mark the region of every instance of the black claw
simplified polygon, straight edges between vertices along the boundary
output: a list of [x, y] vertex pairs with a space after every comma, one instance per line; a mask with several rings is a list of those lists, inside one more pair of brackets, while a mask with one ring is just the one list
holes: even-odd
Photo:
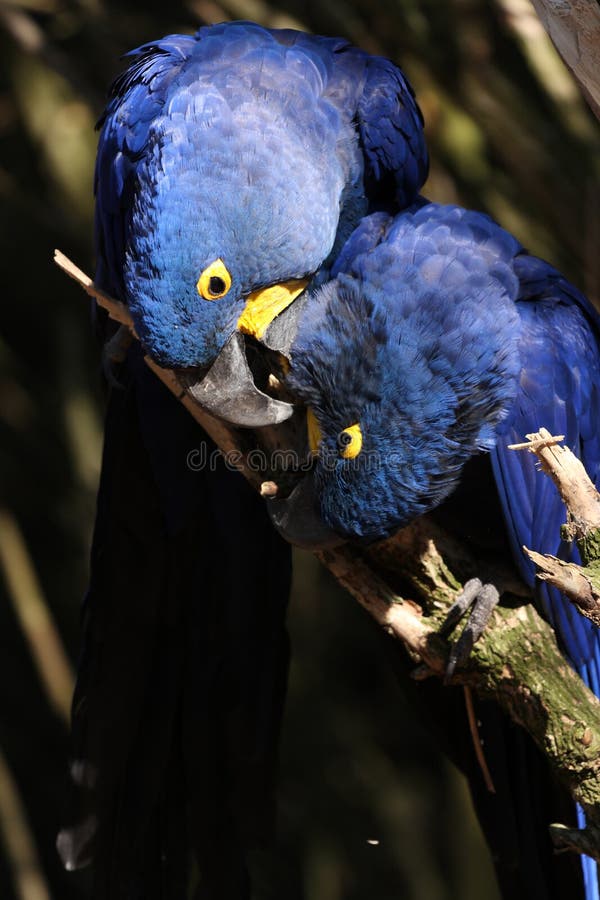
[[473, 648], [475, 642], [473, 631], [468, 623], [458, 641], [451, 647], [444, 679], [446, 683], [451, 679], [457, 667], [465, 664], [468, 660]]
[[484, 632], [488, 625], [493, 611], [499, 601], [500, 597], [498, 590], [493, 584], [488, 583], [483, 585], [477, 595], [469, 621], [468, 626], [471, 630], [473, 634], [473, 643], [477, 642]]
[[470, 608], [471, 612], [467, 623], [459, 639], [451, 648], [445, 674], [445, 682], [449, 681], [457, 668], [467, 662], [474, 645], [486, 629], [493, 611], [499, 600], [500, 595], [496, 587], [492, 584], [483, 584], [477, 577], [468, 581], [452, 606], [444, 622], [439, 630], [439, 634], [443, 637], [447, 636]]
[[440, 636], [445, 637], [449, 635], [468, 610], [472, 607], [483, 585], [479, 578], [472, 578], [466, 582], [461, 593], [458, 596], [450, 608], [445, 620], [444, 621], [438, 632]]

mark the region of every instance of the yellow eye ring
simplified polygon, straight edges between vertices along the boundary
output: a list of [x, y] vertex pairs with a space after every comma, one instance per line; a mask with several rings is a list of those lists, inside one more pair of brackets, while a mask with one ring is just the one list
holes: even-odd
[[340, 432], [337, 438], [337, 445], [340, 456], [345, 459], [353, 459], [357, 457], [361, 451], [363, 442], [362, 433], [358, 422]]
[[197, 290], [200, 296], [207, 300], [213, 300], [218, 299], [226, 295], [231, 287], [232, 281], [231, 276], [223, 261], [219, 258], [213, 262], [203, 270], [197, 283]]

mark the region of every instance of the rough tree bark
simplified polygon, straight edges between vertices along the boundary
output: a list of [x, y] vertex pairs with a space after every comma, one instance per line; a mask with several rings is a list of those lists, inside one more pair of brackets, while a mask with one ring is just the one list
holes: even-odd
[[600, 82], [598, 74], [600, 70], [600, 4], [595, 0], [531, 0], [540, 19], [562, 58], [575, 77], [596, 117], [600, 119]]
[[[493, 697], [514, 720], [525, 728], [546, 755], [556, 775], [586, 812], [588, 823], [586, 833], [553, 825], [553, 837], [558, 844], [600, 858], [600, 702], [564, 660], [551, 629], [528, 601], [527, 589], [499, 565], [492, 577], [519, 598], [517, 608], [497, 608], [488, 629], [474, 649], [467, 665], [456, 672], [451, 681], [470, 687], [483, 697]], [[443, 678], [450, 645], [436, 633], [464, 580], [480, 568], [465, 548], [425, 516], [392, 538], [361, 551], [348, 545], [316, 554], [333, 575], [386, 631], [403, 642], [422, 672]], [[552, 567], [561, 561], [532, 553], [544, 578], [554, 578], [585, 616], [600, 621], [600, 498], [574, 455], [555, 446], [556, 440], [543, 430], [520, 447], [535, 453], [571, 508], [567, 525], [580, 549], [585, 567], [570, 566], [568, 578], [562, 569], [558, 576]], [[147, 364], [258, 491], [265, 480], [248, 462], [249, 432], [236, 429], [209, 415], [184, 393], [173, 372], [159, 367], [147, 357]], [[55, 261], [108, 311], [109, 315], [136, 335], [127, 308], [96, 287], [90, 278], [57, 251]], [[391, 586], [399, 575], [411, 598], [399, 596]]]
[[[567, 521], [563, 528], [563, 535], [567, 541], [577, 541], [584, 567], [565, 562], [550, 555], [542, 555], [527, 548], [523, 548], [538, 568], [538, 578], [554, 585], [577, 607], [578, 611], [599, 626], [600, 622], [600, 497], [581, 463], [568, 448], [557, 446], [555, 441], [544, 428], [538, 433], [526, 436], [533, 442], [528, 446], [538, 456], [543, 471], [553, 479], [567, 509]], [[512, 449], [523, 449], [528, 445], [520, 445]]]

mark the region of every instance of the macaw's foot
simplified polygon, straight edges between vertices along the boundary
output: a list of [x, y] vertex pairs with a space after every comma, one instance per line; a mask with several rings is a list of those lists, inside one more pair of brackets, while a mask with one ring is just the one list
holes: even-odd
[[446, 681], [451, 678], [457, 666], [466, 663], [476, 641], [480, 638], [488, 624], [492, 613], [499, 600], [500, 594], [496, 587], [492, 584], [483, 584], [479, 578], [473, 578], [465, 583], [463, 590], [456, 599], [438, 633], [443, 637], [447, 637], [467, 612], [471, 610], [467, 623], [458, 641], [452, 645], [446, 670]]

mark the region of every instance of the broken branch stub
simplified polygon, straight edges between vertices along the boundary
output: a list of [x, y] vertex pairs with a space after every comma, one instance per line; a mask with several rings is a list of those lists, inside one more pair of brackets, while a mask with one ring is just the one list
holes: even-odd
[[551, 584], [561, 591], [567, 599], [575, 605], [580, 613], [591, 620], [595, 625], [600, 626], [600, 495], [588, 475], [582, 463], [569, 448], [557, 445], [563, 437], [552, 437], [546, 429], [541, 428], [538, 432], [528, 435], [528, 443], [512, 445], [508, 449], [531, 451], [539, 460], [543, 472], [553, 480], [566, 507], [567, 522], [563, 529], [565, 539], [576, 541], [584, 566], [568, 563], [553, 556], [540, 554], [527, 548], [522, 548], [538, 568], [537, 577]]
[[540, 428], [538, 432], [526, 435], [528, 443], [509, 445], [509, 449], [518, 450], [526, 450], [534, 454], [539, 459], [542, 469], [554, 482], [567, 509], [567, 539], [586, 542], [589, 533], [600, 528], [600, 495], [588, 475], [580, 459], [574, 455], [568, 447], [560, 446], [558, 442], [564, 439], [564, 436], [553, 437], [545, 428]]

